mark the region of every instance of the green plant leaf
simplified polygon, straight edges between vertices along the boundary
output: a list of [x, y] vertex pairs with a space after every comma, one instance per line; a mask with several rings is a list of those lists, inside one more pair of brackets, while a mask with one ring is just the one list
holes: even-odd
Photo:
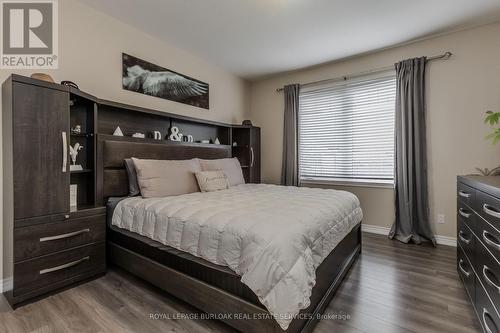
[[[499, 123], [500, 119], [500, 112], [494, 112], [490, 110], [489, 110], [487, 111], [486, 112], [486, 116], [484, 120], [485, 123], [491, 125], [489, 126], [493, 126]], [[493, 131], [484, 138], [487, 140], [492, 140], [492, 143], [495, 144], [499, 141], [500, 141], [500, 128], [493, 128]]]
[[485, 118], [485, 123], [489, 123], [490, 125], [494, 125], [498, 123], [500, 119], [500, 112], [498, 112], [486, 111], [487, 115]]

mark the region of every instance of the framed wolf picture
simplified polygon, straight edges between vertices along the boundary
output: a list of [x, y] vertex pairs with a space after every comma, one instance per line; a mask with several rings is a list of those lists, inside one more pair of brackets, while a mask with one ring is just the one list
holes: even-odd
[[122, 83], [123, 89], [178, 102], [191, 105], [202, 108], [209, 109], [209, 85], [203, 82], [135, 57], [122, 52]]

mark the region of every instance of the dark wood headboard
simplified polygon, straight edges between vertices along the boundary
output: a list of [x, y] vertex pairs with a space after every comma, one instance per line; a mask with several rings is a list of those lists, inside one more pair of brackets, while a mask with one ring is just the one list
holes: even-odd
[[194, 143], [173, 142], [164, 140], [158, 141], [150, 139], [140, 139], [129, 137], [119, 137], [108, 135], [98, 135], [97, 146], [97, 202], [104, 203], [107, 198], [113, 196], [128, 196], [128, 179], [124, 164], [124, 159], [133, 157], [147, 159], [181, 160], [194, 158], [209, 159], [214, 159], [231, 157], [231, 147], [227, 145], [204, 144]]

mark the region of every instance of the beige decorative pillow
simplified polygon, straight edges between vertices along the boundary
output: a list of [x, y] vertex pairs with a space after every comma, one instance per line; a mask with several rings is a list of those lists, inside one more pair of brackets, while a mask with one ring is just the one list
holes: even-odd
[[223, 171], [227, 177], [230, 186], [234, 186], [245, 183], [241, 166], [237, 158], [226, 158], [222, 159], [208, 160], [199, 159], [202, 171], [215, 171], [219, 170]]
[[195, 192], [199, 192], [199, 190], [195, 176], [195, 173], [201, 171], [200, 165], [197, 159], [185, 160], [153, 160], [132, 158], [136, 171], [141, 194], [144, 198], [172, 196], [186, 194]]
[[219, 170], [220, 171], [200, 171], [195, 174], [201, 192], [209, 192], [227, 189], [229, 188], [229, 183], [227, 177], [224, 172]]

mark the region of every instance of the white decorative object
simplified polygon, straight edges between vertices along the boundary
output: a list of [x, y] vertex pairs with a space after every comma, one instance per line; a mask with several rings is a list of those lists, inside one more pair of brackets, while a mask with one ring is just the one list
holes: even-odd
[[191, 142], [190, 143], [194, 142], [194, 139], [192, 135], [187, 135], [187, 142]]
[[204, 139], [206, 140], [201, 140], [201, 143], [208, 144], [206, 143], [210, 143], [210, 140], [208, 140]]
[[233, 142], [232, 146], [235, 147], [239, 146], [238, 145], [236, 141], [234, 142]]
[[70, 165], [70, 171], [83, 170], [82, 166], [80, 165], [76, 165], [76, 161], [78, 153], [79, 150], [83, 149], [83, 145], [82, 147], [79, 143], [77, 143], [73, 146], [69, 145], [70, 152], [70, 156], [72, 161], [72, 165]]
[[219, 145], [220, 144], [220, 140], [217, 138], [219, 137], [217, 137], [214, 142], [214, 144], [218, 144]]
[[115, 130], [113, 134], [115, 136], [124, 136], [122, 131], [121, 130], [119, 126], [115, 129]]
[[153, 134], [154, 139], [157, 140], [161, 140], [162, 138], [162, 136], [160, 132], [158, 131], [154, 131]]
[[71, 129], [71, 132], [74, 134], [81, 134], [81, 125], [76, 125], [75, 127]]
[[70, 165], [70, 171], [79, 171], [83, 170], [83, 167], [79, 164], [77, 165]]
[[70, 187], [70, 207], [76, 207], [77, 205], [77, 189], [78, 185], [74, 184], [71, 184]]
[[145, 138], [145, 134], [141, 133], [134, 133], [132, 136], [132, 137], [137, 138]]
[[178, 127], [174, 126], [172, 127], [171, 128], [171, 133], [169, 137], [171, 141], [182, 141], [182, 134], [179, 133], [179, 131]]

